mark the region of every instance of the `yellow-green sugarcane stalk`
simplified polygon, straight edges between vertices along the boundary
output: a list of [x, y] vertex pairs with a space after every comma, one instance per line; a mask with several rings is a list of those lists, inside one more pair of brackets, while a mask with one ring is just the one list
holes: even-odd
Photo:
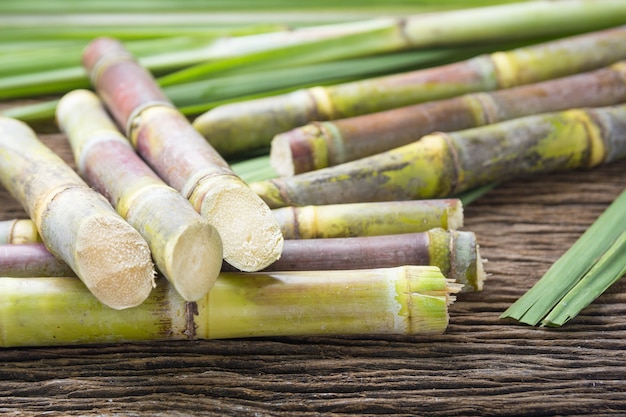
[[598, 107], [626, 103], [626, 61], [621, 61], [610, 66], [597, 70], [541, 82], [490, 92], [473, 93], [453, 98], [428, 102], [334, 121], [316, 122], [276, 135], [271, 142], [270, 163], [278, 175], [292, 175], [336, 165], [369, 156], [408, 144], [425, 135], [437, 131], [455, 131], [530, 115], [581, 107]]
[[35, 224], [43, 242], [52, 253], [66, 262], [87, 287], [101, 302], [114, 309], [122, 309], [139, 305], [149, 296], [154, 284], [154, 269], [149, 248], [143, 237], [118, 214], [104, 197], [89, 187], [60, 157], [38, 140], [34, 132], [23, 123], [13, 119], [0, 117], [0, 181], [24, 208]]
[[511, 50], [480, 55], [470, 59], [436, 67], [328, 86], [320, 86], [299, 90], [286, 94], [228, 104], [211, 109], [194, 120], [193, 125], [224, 156], [252, 149], [269, 146], [275, 135], [314, 121], [335, 120], [475, 92], [493, 90], [527, 84], [596, 69], [626, 58], [626, 25], [614, 28], [578, 35]]
[[562, 170], [587, 169], [626, 157], [626, 105], [599, 108], [577, 109], [531, 116], [455, 132], [430, 134], [411, 144], [355, 161], [303, 174], [252, 183], [252, 188], [272, 207], [333, 204], [366, 201], [402, 200], [450, 196], [486, 184], [516, 177]]
[[117, 122], [125, 131], [137, 151], [168, 184], [183, 194], [191, 203], [218, 231], [222, 240], [224, 257], [231, 264], [244, 271], [253, 271], [261, 269], [272, 263], [280, 256], [283, 240], [279, 227], [269, 208], [230, 167], [222, 157], [192, 126], [164, 95], [151, 74], [135, 60], [120, 42], [109, 38], [98, 38], [89, 44], [83, 53], [83, 64], [90, 76], [93, 84]]
[[221, 273], [210, 293], [196, 302], [185, 302], [168, 283], [160, 283], [146, 302], [136, 308], [119, 311], [105, 308], [92, 297], [75, 278], [0, 278], [0, 347], [84, 344], [181, 339], [212, 339], [296, 335], [401, 334], [444, 333], [449, 321], [448, 306], [453, 302], [460, 286], [445, 278], [438, 268], [430, 266], [404, 266], [395, 268], [340, 271], [306, 271], [263, 273]]
[[463, 224], [463, 206], [461, 201], [455, 198], [441, 199], [402, 201], [385, 201], [344, 204], [310, 205], [302, 207], [294, 206], [278, 208], [272, 211], [280, 226], [281, 232], [285, 239], [303, 239], [372, 236], [426, 231], [433, 228], [442, 228], [452, 230], [461, 228]]
[[216, 280], [221, 268], [223, 254], [221, 239], [216, 229], [193, 208], [189, 202], [177, 191], [163, 182], [139, 156], [109, 117], [100, 100], [95, 94], [87, 90], [74, 90], [61, 98], [56, 110], [58, 125], [67, 136], [73, 151], [78, 171], [88, 183], [107, 198], [120, 214], [146, 239], [157, 267], [186, 301], [194, 301], [205, 295]]
[[43, 243], [24, 243], [20, 244], [0, 244], [0, 277], [37, 277], [41, 276], [50, 277], [57, 277], [76, 276], [73, 270], [64, 262], [50, 253]]
[[[281, 258], [263, 271], [320, 270], [365, 269], [402, 266], [403, 265], [430, 265], [438, 267], [445, 276], [462, 285], [464, 291], [481, 291], [486, 277], [475, 234], [468, 231], [447, 230], [436, 228], [423, 232], [359, 237], [304, 239], [286, 239]], [[232, 270], [228, 264], [224, 264], [223, 270]]]
[[29, 219], [14, 219], [8, 220], [0, 221], [0, 244], [16, 244], [41, 242], [41, 238], [34, 223]]

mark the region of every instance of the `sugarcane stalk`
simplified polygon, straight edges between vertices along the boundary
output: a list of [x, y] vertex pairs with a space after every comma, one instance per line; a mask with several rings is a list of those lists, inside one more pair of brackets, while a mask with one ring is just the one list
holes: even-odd
[[183, 194], [200, 213], [217, 229], [222, 240], [224, 259], [242, 271], [253, 271], [262, 269], [276, 260], [282, 251], [283, 239], [278, 225], [267, 205], [232, 170], [227, 163], [191, 125], [163, 94], [150, 73], [136, 62], [132, 56], [119, 41], [107, 38], [99, 38], [90, 43], [83, 54], [83, 63], [95, 87], [120, 127], [124, 129], [135, 149], [168, 184]]
[[455, 131], [530, 115], [583, 107], [602, 107], [626, 102], [626, 61], [621, 61], [610, 66], [597, 70], [537, 83], [489, 92], [473, 93], [449, 99], [435, 101], [333, 121], [316, 122], [276, 135], [271, 142], [270, 162], [278, 175], [291, 175], [323, 168], [366, 157], [408, 144], [425, 135], [437, 131]]
[[[395, 267], [406, 265], [429, 265], [438, 267], [445, 276], [463, 286], [462, 291], [481, 291], [486, 275], [483, 268], [483, 261], [479, 253], [479, 247], [474, 233], [467, 231], [447, 230], [436, 228], [425, 232], [357, 237], [305, 239], [286, 239], [281, 258], [262, 271], [344, 270], [348, 265], [350, 269], [365, 269]], [[221, 270], [230, 271], [236, 270], [226, 263]]]
[[222, 264], [222, 246], [221, 239], [216, 229], [202, 217], [180, 193], [163, 182], [139, 156], [118, 129], [95, 94], [86, 90], [76, 90], [62, 97], [57, 108], [57, 123], [67, 136], [73, 151], [78, 171], [92, 187], [108, 198], [120, 215], [139, 231], [149, 245], [156, 266], [186, 301], [194, 301], [205, 295], [216, 280]]
[[460, 285], [448, 281], [435, 266], [406, 266], [405, 267], [343, 271], [307, 271], [264, 273], [222, 273], [208, 295], [195, 302], [185, 302], [169, 284], [160, 282], [150, 298], [136, 308], [120, 311], [103, 308], [74, 278], [0, 278], [0, 341], [1, 347], [59, 345], [183, 339], [212, 339], [296, 335], [399, 334], [443, 333], [448, 325], [448, 305], [453, 302]]
[[17, 244], [41, 242], [41, 238], [34, 223], [29, 219], [14, 219], [12, 220], [8, 220], [0, 221], [0, 244]]
[[154, 285], [154, 270], [148, 245], [137, 231], [119, 216], [104, 197], [89, 187], [61, 158], [39, 141], [32, 130], [20, 121], [0, 117], [0, 182], [24, 208], [35, 224], [43, 242], [52, 253], [66, 262], [87, 287], [101, 302], [114, 309], [122, 309], [138, 305], [148, 297]]
[[47, 249], [43, 243], [25, 243], [21, 244], [0, 244], [0, 277], [64, 277], [75, 276], [74, 272], [65, 262], [51, 254]]
[[445, 197], [486, 184], [527, 175], [574, 169], [587, 169], [626, 157], [626, 105], [599, 108], [577, 109], [531, 116], [455, 132], [430, 134], [413, 143], [362, 159], [302, 174], [252, 183], [251, 187], [273, 208], [288, 206], [318, 205], [372, 201], [401, 200]]
[[227, 104], [212, 109], [196, 118], [193, 124], [222, 155], [226, 156], [252, 149], [269, 146], [274, 135], [316, 121], [333, 120], [382, 111], [394, 108], [481, 91], [489, 91], [537, 82], [596, 69], [626, 58], [626, 25], [505, 51], [481, 55], [465, 60], [445, 65], [329, 86], [320, 86], [302, 89], [286, 94]]
[[385, 201], [344, 204], [310, 205], [302, 207], [294, 206], [278, 208], [272, 211], [279, 223], [282, 235], [286, 239], [304, 239], [370, 236], [418, 232], [423, 232], [433, 228], [458, 229], [463, 226], [463, 206], [460, 200], [455, 198], [445, 199], [417, 200], [407, 201]]

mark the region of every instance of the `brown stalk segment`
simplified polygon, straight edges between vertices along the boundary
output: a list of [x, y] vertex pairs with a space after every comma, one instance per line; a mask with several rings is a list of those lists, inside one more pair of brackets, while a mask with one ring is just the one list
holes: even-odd
[[626, 102], [626, 60], [598, 70], [531, 84], [490, 92], [474, 93], [450, 99], [434, 101], [365, 115], [325, 122], [316, 122], [276, 135], [273, 140], [270, 158], [273, 168], [281, 175], [291, 175], [323, 168], [366, 157], [408, 144], [427, 134], [437, 131], [455, 131], [530, 115], [581, 107], [600, 107]]
[[455, 198], [443, 199], [400, 201], [388, 201], [346, 204], [313, 205], [301, 207], [294, 206], [280, 208], [272, 210], [277, 219], [285, 239], [302, 239], [371, 236], [417, 232], [423, 232], [433, 228], [457, 229], [463, 226], [463, 209], [461, 201]]
[[0, 244], [17, 244], [41, 242], [41, 238], [34, 223], [29, 219], [15, 219], [11, 220], [0, 221]]
[[[533, 83], [600, 68], [626, 58], [626, 26], [578, 35], [502, 52], [480, 55], [470, 59], [436, 67], [329, 86], [319, 86], [271, 97], [228, 104], [216, 107], [195, 119], [194, 126], [224, 155], [245, 151], [252, 143], [258, 147], [269, 146], [274, 136], [312, 121], [322, 121], [346, 118], [481, 91], [488, 91]], [[240, 137], [246, 141], [237, 142]]]
[[131, 56], [120, 42], [107, 38], [99, 38], [88, 45], [83, 56], [83, 63], [90, 75], [96, 89], [120, 126], [125, 127], [129, 138], [137, 151], [166, 182], [189, 199], [195, 209], [203, 215], [218, 231], [223, 242], [224, 259], [243, 271], [253, 271], [261, 269], [272, 263], [280, 256], [283, 239], [278, 226], [267, 205], [236, 175], [218, 152], [196, 131], [185, 117], [164, 97], [152, 75]]
[[74, 276], [75, 274], [69, 266], [65, 262], [51, 254], [43, 243], [25, 243], [21, 244], [0, 244], [0, 277], [57, 277]]
[[[263, 271], [289, 271], [363, 269], [393, 267], [408, 265], [429, 265], [438, 267], [445, 276], [462, 285], [464, 291], [481, 290], [486, 276], [474, 233], [467, 231], [449, 231], [438, 228], [426, 232], [358, 237], [306, 239], [287, 239], [280, 259]], [[230, 266], [224, 263], [223, 270], [235, 270]]]
[[362, 159], [298, 175], [253, 183], [252, 187], [272, 208], [315, 204], [320, 205], [372, 201], [401, 200], [445, 197], [479, 186], [516, 177], [555, 171], [590, 168], [626, 157], [626, 105], [609, 107], [571, 110], [524, 117], [456, 132], [430, 134], [413, 143]]
[[93, 190], [57, 155], [38, 140], [33, 131], [23, 123], [9, 118], [0, 118], [0, 180], [7, 189], [22, 205], [33, 220], [46, 247], [56, 256], [65, 261], [96, 297], [110, 308], [121, 309], [137, 306], [148, 297], [154, 284], [154, 270], [148, 245], [138, 232], [118, 215], [104, 197]]

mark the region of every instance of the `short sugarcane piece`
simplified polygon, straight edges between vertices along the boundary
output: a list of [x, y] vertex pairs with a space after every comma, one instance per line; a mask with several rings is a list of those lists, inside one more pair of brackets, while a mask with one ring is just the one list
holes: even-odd
[[226, 156], [247, 150], [269, 146], [274, 136], [313, 121], [335, 120], [474, 92], [487, 91], [527, 84], [596, 69], [626, 58], [626, 25], [615, 28], [579, 35], [506, 51], [480, 55], [476, 57], [450, 64], [403, 73], [328, 86], [319, 86], [295, 91], [287, 94], [227, 104], [210, 110], [194, 120], [193, 124], [222, 155]]
[[34, 223], [29, 219], [15, 219], [9, 220], [0, 221], [0, 244], [13, 244], [32, 243], [41, 242], [41, 238]]
[[101, 302], [114, 309], [123, 309], [141, 304], [149, 295], [154, 285], [154, 269], [149, 248], [143, 237], [118, 214], [104, 197], [89, 187], [61, 158], [39, 141], [34, 132], [22, 122], [7, 118], [0, 118], [0, 181], [26, 211], [35, 224], [44, 244], [56, 256], [66, 262], [87, 287]]
[[0, 277], [60, 277], [75, 276], [75, 274], [69, 266], [65, 262], [51, 254], [43, 243], [25, 243], [21, 244], [0, 244]]
[[439, 198], [457, 194], [479, 186], [516, 177], [566, 170], [591, 168], [626, 157], [626, 105], [599, 108], [577, 109], [531, 116], [455, 132], [430, 134], [413, 143], [362, 159], [289, 177], [284, 177], [252, 183], [251, 187], [273, 208], [288, 206], [318, 205], [372, 201], [405, 200], [425, 198]]
[[273, 214], [277, 219], [282, 233], [285, 239], [303, 239], [372, 236], [417, 232], [423, 232], [433, 228], [441, 228], [451, 230], [460, 229], [463, 225], [463, 205], [458, 198], [423, 200], [367, 202], [363, 203], [296, 206], [278, 208], [273, 210]]
[[423, 334], [444, 332], [449, 321], [448, 308], [461, 286], [445, 278], [438, 268], [430, 266], [407, 266], [394, 268], [341, 271], [306, 271], [263, 273], [222, 273], [207, 296], [196, 302], [185, 302], [169, 284], [161, 282], [146, 302], [136, 308], [120, 311], [103, 308], [74, 278], [0, 278], [0, 347], [35, 346], [183, 339], [212, 339], [296, 335], [399, 334]]
[[333, 121], [316, 122], [276, 135], [272, 140], [270, 158], [272, 166], [279, 175], [292, 175], [336, 165], [369, 156], [408, 144], [425, 135], [437, 131], [455, 131], [530, 115], [582, 107], [598, 107], [626, 103], [626, 60], [607, 67], [593, 71], [536, 83], [490, 92], [473, 93], [449, 99], [435, 101]]
[[95, 87], [120, 127], [124, 129], [136, 150], [168, 184], [183, 194], [192, 204], [218, 231], [222, 240], [224, 259], [242, 271], [253, 271], [262, 269], [276, 260], [282, 251], [283, 239], [278, 225], [269, 208], [232, 170], [227, 163], [193, 127], [185, 117], [165, 97], [151, 74], [138, 63], [122, 44], [113, 39], [99, 38], [90, 43], [83, 54], [83, 63], [89, 74]]
[[193, 208], [189, 202], [180, 193], [163, 182], [139, 156], [108, 115], [96, 94], [86, 90], [75, 90], [62, 97], [57, 108], [57, 123], [67, 136], [73, 151], [78, 171], [88, 183], [107, 198], [122, 217], [140, 232], [148, 244], [157, 267], [186, 301], [194, 301], [205, 295], [216, 280], [222, 264], [222, 243], [217, 230]]
[[[464, 286], [462, 291], [472, 291], [481, 290], [486, 276], [474, 233], [469, 231], [445, 230], [438, 227], [424, 232], [358, 237], [306, 239], [286, 239], [281, 258], [267, 268], [262, 272], [273, 271], [341, 270], [349, 266], [350, 269], [365, 269], [395, 267], [406, 265], [429, 265], [438, 267], [445, 276]], [[235, 270], [225, 263], [222, 270]]]

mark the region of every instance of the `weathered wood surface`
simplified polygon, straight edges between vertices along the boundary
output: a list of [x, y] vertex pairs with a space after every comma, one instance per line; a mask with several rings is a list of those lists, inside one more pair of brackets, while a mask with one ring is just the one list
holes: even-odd
[[[132, 344], [86, 347], [0, 349], [0, 414], [5, 415], [126, 415], [137, 416], [218, 415], [414, 415], [437, 416], [477, 415], [500, 416], [533, 415], [626, 415], [626, 281], [619, 282], [574, 320], [561, 329], [532, 328], [499, 319], [500, 314], [539, 279], [545, 271], [626, 186], [625, 161], [591, 171], [563, 173], [508, 182], [466, 208], [465, 229], [476, 232], [490, 277], [481, 293], [462, 294], [451, 308], [450, 327], [444, 335], [423, 337], [297, 337], [262, 339]], [[4, 189], [0, 189], [0, 217], [8, 220], [25, 214]], [[40, 137], [68, 161], [71, 155], [63, 135], [47, 133]]]

